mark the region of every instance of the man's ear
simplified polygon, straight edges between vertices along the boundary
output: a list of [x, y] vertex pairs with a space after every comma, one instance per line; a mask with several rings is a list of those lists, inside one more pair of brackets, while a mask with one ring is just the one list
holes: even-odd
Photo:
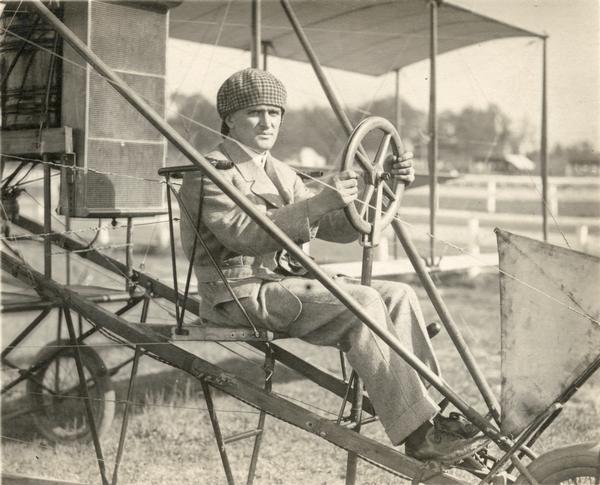
[[224, 120], [227, 125], [229, 128], [230, 129], [232, 128], [234, 124], [233, 117], [233, 113], [228, 115], [227, 115]]

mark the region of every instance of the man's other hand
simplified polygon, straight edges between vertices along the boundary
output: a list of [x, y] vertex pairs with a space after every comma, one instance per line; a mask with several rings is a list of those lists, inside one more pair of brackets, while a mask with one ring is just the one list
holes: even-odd
[[358, 198], [358, 174], [352, 170], [345, 170], [334, 175], [329, 181], [329, 186], [324, 189], [318, 196], [322, 205], [329, 210], [334, 210], [342, 208], [346, 206]]
[[414, 157], [412, 152], [405, 152], [398, 156], [391, 155], [386, 158], [384, 165], [387, 171], [389, 171], [395, 179], [402, 182], [406, 185], [408, 185], [415, 181], [415, 173], [413, 165], [413, 159]]

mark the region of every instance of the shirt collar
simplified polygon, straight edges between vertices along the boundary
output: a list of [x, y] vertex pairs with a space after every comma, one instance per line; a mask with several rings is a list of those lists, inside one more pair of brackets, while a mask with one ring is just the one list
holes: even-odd
[[264, 169], [265, 167], [266, 161], [269, 151], [259, 152], [251, 148], [244, 145], [237, 140], [233, 138], [231, 140], [235, 142], [252, 160], [255, 163], [261, 168]]

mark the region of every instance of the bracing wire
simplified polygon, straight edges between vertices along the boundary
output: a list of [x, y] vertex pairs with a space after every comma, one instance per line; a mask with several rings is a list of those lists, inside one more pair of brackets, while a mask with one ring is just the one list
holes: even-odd
[[[173, 409], [200, 411], [208, 412], [208, 408], [195, 406], [188, 406], [171, 403], [167, 403], [163, 404], [159, 403], [144, 401], [137, 401], [122, 399], [106, 399], [102, 397], [96, 398], [90, 397], [89, 399], [84, 396], [70, 395], [61, 394], [60, 399], [78, 400], [83, 401], [109, 402], [114, 403], [117, 405], [126, 405], [138, 407], [173, 408]], [[228, 409], [226, 408], [218, 408], [217, 411], [227, 413], [252, 414], [259, 414], [259, 412], [254, 410]], [[45, 393], [28, 391], [24, 395], [41, 395], [48, 396]]]
[[[544, 209], [551, 217], [555, 226], [563, 239], [567, 247], [572, 248], [562, 228], [551, 209], [548, 205], [547, 201], [543, 200], [543, 195], [540, 191], [538, 186], [535, 183], [531, 174], [529, 174], [532, 184], [540, 197], [544, 204]], [[471, 67], [464, 55], [458, 49], [457, 53], [463, 64], [466, 68], [471, 78], [474, 82], [481, 94], [486, 100], [489, 106], [490, 101], [481, 83], [471, 68]], [[494, 149], [498, 143], [499, 132], [496, 132], [494, 141], [490, 147], [485, 161], [487, 162], [492, 155]]]
[[[556, 298], [539, 289], [536, 289], [524, 281], [499, 269], [498, 271], [512, 278], [531, 289], [535, 289], [540, 294], [545, 296], [562, 305], [574, 312], [589, 319], [595, 323], [600, 324], [596, 319], [569, 306], [561, 302]], [[436, 236], [426, 233], [428, 237], [435, 237], [437, 240], [454, 249], [477, 260], [480, 264], [484, 264], [485, 262], [468, 250], [457, 245], [449, 241], [443, 240]], [[299, 173], [308, 178], [332, 190], [335, 190], [335, 188], [319, 179], [304, 173], [298, 169], [294, 169]], [[403, 220], [398, 215], [394, 218], [408, 227], [413, 227], [413, 225]]]
[[[448, 246], [460, 252], [473, 258], [483, 265], [485, 263], [478, 256], [473, 254], [467, 249], [461, 247], [449, 241], [444, 240], [436, 236], [431, 235], [430, 233], [425, 233], [429, 237], [434, 237], [439, 241]], [[598, 323], [595, 319], [588, 315], [586, 315], [561, 302], [556, 298], [547, 294], [541, 290], [536, 290], [541, 294], [549, 298], [571, 310], [587, 318], [596, 323]], [[298, 169], [294, 169], [299, 173], [308, 178], [332, 190], [335, 190], [335, 188], [319, 179], [311, 176]], [[533, 290], [533, 287], [515, 276], [508, 274], [504, 271], [499, 269], [499, 272], [501, 272], [521, 283]], [[413, 227], [413, 225], [403, 220], [399, 216], [395, 216], [395, 219], [408, 227]], [[200, 126], [205, 126], [201, 123], [197, 122]], [[70, 166], [66, 166], [69, 168], [74, 168]], [[210, 127], [206, 127], [207, 129], [211, 129]]]
[[[462, 250], [460, 251], [462, 252], [466, 252], [470, 255], [473, 256], [470, 252], [463, 250], [454, 245], [452, 245], [456, 249]], [[139, 403], [131, 402], [132, 405], [140, 405]], [[124, 401], [116, 401], [114, 402], [121, 403], [126, 402]], [[442, 241], [445, 243], [450, 245], [452, 244], [445, 241]], [[193, 409], [201, 409], [203, 408], [190, 408]], [[558, 226], [558, 224], [555, 218], [555, 222]], [[566, 241], [568, 246], [568, 240], [567, 242], [565, 237], [565, 243]], [[221, 25], [224, 25], [224, 19], [223, 22]], [[241, 412], [239, 411], [231, 411], [234, 412]], [[98, 249], [104, 249], [102, 248], [95, 248]], [[335, 416], [335, 413], [331, 413], [329, 414], [334, 414]], [[585, 315], [583, 315], [587, 317], [589, 316]], [[554, 215], [552, 215], [553, 217], [554, 220]], [[70, 167], [68, 168], [72, 168], [74, 167]], [[220, 412], [223, 410], [219, 410]], [[202, 409], [204, 410], [206, 410], [206, 409]], [[309, 30], [311, 29], [306, 29]], [[317, 29], [312, 29], [315, 30]], [[493, 142], [492, 145], [494, 144]], [[156, 227], [155, 225], [154, 228]], [[562, 235], [562, 230], [561, 233]], [[564, 233], [563, 236], [564, 238]], [[174, 406], [169, 406], [172, 407]], [[119, 175], [121, 175], [120, 173]], [[21, 180], [23, 180], [22, 178]], [[153, 181], [155, 181], [154, 179]], [[400, 222], [402, 222], [401, 220]], [[2, 438], [4, 438], [3, 436]], [[10, 439], [9, 437], [8, 439]], [[399, 221], [399, 218], [398, 219]]]
[[[436, 237], [441, 242], [460, 251], [461, 252], [477, 259], [477, 257], [470, 252], [451, 243], [447, 241], [444, 241]], [[217, 131], [201, 123], [194, 120], [190, 120], [191, 122], [203, 127], [206, 129], [215, 133], [219, 133]], [[59, 55], [42, 47], [37, 46], [44, 50], [48, 50], [51, 55]], [[68, 61], [82, 68], [85, 68], [85, 66], [82, 66], [69, 60]], [[20, 38], [20, 36], [9, 31], [10, 34]], [[164, 183], [155, 179], [150, 179], [155, 182]], [[402, 221], [397, 216], [397, 220], [405, 224], [407, 223]], [[317, 183], [322, 183], [320, 184], [326, 185], [321, 181], [317, 180]], [[433, 235], [427, 234], [428, 237], [434, 237]], [[180, 114], [177, 115], [190, 119], [186, 117]], [[72, 165], [67, 167], [73, 169]], [[35, 43], [28, 41], [29, 42], [35, 45]], [[26, 41], [28, 39], [22, 39]], [[153, 104], [159, 104], [158, 102]], [[149, 180], [148, 178], [143, 180]], [[121, 174], [115, 174], [118, 175], [123, 175]], [[137, 176], [133, 178], [138, 178]], [[549, 294], [545, 296], [550, 296]], [[110, 82], [110, 80], [106, 80]]]
[[5, 39], [6, 35], [13, 23], [22, 4], [23, 0], [20, 0], [18, 5], [17, 6], [14, 10], [12, 15], [7, 25], [4, 29], [4, 32], [0, 40], [0, 43], [3, 43]]
[[[222, 20], [220, 22], [214, 44], [208, 61], [199, 85], [202, 86], [204, 85], [209, 72], [212, 67], [213, 60], [216, 54], [216, 47], [218, 47], [223, 31], [227, 17], [229, 13], [232, 2], [232, 0], [228, 0], [225, 9]], [[188, 66], [186, 73], [182, 78], [181, 83], [186, 78], [195, 62], [195, 56]], [[198, 99], [194, 104], [191, 111], [190, 118], [194, 118], [199, 101]], [[183, 126], [187, 136], [190, 136], [190, 131], [191, 124], [189, 123]]]
[[[100, 227], [96, 226], [91, 226], [79, 229], [66, 230], [61, 232], [54, 231], [49, 233], [43, 233], [35, 234], [35, 236], [40, 238], [49, 237], [59, 234], [62, 235], [74, 235], [99, 231], [116, 231], [120, 229], [126, 229], [128, 224], [118, 224], [114, 226], [111, 225], [107, 226], [104, 225]], [[0, 240], [8, 240], [31, 239], [31, 235], [27, 234], [16, 234], [9, 236], [0, 236]], [[169, 222], [167, 221], [162, 221], [157, 221], [141, 222], [133, 223], [133, 227], [155, 226]], [[58, 222], [62, 222], [59, 218]], [[34, 200], [39, 203], [37, 199]]]

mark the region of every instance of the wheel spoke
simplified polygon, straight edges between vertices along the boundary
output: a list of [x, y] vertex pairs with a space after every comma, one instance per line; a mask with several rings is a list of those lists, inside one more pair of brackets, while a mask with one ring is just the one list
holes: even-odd
[[373, 180], [374, 170], [373, 164], [370, 162], [369, 158], [364, 149], [361, 147], [357, 151], [355, 155], [355, 159], [358, 163], [368, 175], [371, 182]]
[[374, 191], [374, 186], [369, 184], [366, 189], [365, 192], [363, 200], [361, 201], [363, 205], [362, 206], [360, 210], [359, 215], [360, 218], [364, 218], [367, 211], [368, 210], [370, 201]]
[[390, 142], [392, 137], [391, 133], [387, 133], [382, 140], [378, 149], [373, 165], [376, 166], [382, 166], [389, 148]]
[[377, 188], [374, 213], [373, 221], [372, 238], [371, 242], [374, 244], [378, 244], [381, 230], [380, 226], [382, 214], [383, 194], [383, 189], [382, 185], [386, 184], [379, 184]]
[[383, 182], [382, 185], [383, 185], [383, 189], [386, 195], [392, 200], [390, 201], [395, 201], [396, 199], [396, 195], [394, 191], [392, 189], [387, 183]]
[[54, 374], [54, 389], [58, 390], [60, 381], [60, 357], [59, 357], [54, 360], [55, 373]]

